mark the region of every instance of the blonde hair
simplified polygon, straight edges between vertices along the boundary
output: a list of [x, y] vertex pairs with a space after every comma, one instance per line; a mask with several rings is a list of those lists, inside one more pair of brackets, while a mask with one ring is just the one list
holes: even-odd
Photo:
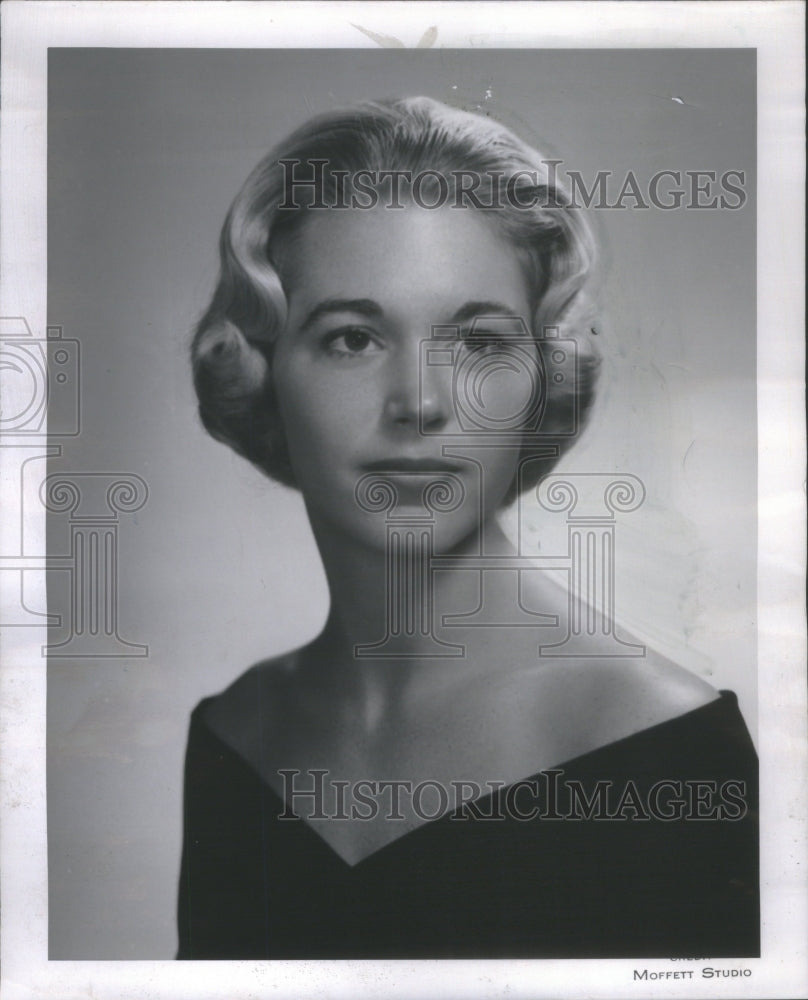
[[[212, 299], [195, 330], [191, 354], [201, 420], [211, 435], [231, 446], [273, 479], [296, 486], [272, 384], [271, 370], [274, 341], [286, 323], [287, 305], [281, 278], [286, 245], [316, 204], [313, 191], [292, 209], [284, 206], [288, 199], [287, 174], [282, 161], [301, 163], [321, 162], [323, 189], [335, 198], [337, 187], [359, 172], [412, 171], [454, 179], [459, 171], [485, 178], [491, 192], [493, 178], [512, 178], [512, 196], [495, 208], [471, 208], [489, 214], [519, 255], [527, 269], [535, 310], [533, 320], [534, 336], [547, 327], [558, 327], [562, 337], [574, 340], [577, 348], [562, 386], [549, 385], [541, 427], [541, 444], [556, 444], [556, 457], [524, 466], [532, 471], [513, 483], [506, 500], [537, 482], [575, 440], [565, 429], [571, 402], [581, 428], [593, 398], [600, 358], [592, 334], [592, 306], [586, 293], [595, 259], [594, 238], [581, 210], [572, 206], [568, 193], [556, 181], [545, 159], [508, 129], [488, 118], [451, 108], [428, 98], [421, 97], [366, 103], [311, 119], [259, 162], [231, 204], [220, 237], [220, 274]], [[535, 441], [524, 446], [521, 459], [530, 459]]]

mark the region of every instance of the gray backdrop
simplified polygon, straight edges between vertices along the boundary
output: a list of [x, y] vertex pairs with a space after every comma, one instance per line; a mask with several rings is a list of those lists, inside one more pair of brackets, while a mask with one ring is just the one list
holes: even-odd
[[[299, 644], [315, 634], [326, 612], [326, 590], [300, 500], [206, 437], [197, 422], [187, 363], [187, 338], [216, 276], [216, 241], [225, 210], [242, 180], [267, 148], [312, 114], [361, 98], [423, 94], [496, 116], [591, 180], [600, 169], [648, 180], [657, 170], [746, 170], [747, 205], [740, 211], [596, 211], [594, 220], [604, 248], [606, 381], [588, 435], [563, 463], [568, 470], [633, 472], [645, 481], [649, 500], [618, 527], [619, 605], [626, 625], [720, 687], [734, 688], [755, 733], [756, 420], [755, 401], [755, 58], [753, 50], [563, 51], [294, 51], [59, 49], [49, 59], [48, 319], [82, 344], [81, 435], [65, 443], [50, 472], [133, 472], [149, 486], [148, 503], [119, 520], [118, 608], [120, 637], [149, 646], [146, 657], [52, 659], [48, 674], [50, 957], [57, 959], [168, 958], [175, 952], [174, 910], [181, 832], [181, 772], [188, 713], [199, 698], [220, 689], [256, 660]], [[547, 553], [563, 537], [564, 523], [549, 525], [528, 503], [522, 514]], [[64, 517], [49, 520], [50, 549], [65, 542]], [[51, 605], [65, 598], [54, 582]]]

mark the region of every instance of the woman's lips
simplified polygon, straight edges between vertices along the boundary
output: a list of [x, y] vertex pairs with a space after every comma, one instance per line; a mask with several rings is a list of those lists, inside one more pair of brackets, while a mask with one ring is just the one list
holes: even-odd
[[[452, 510], [459, 505], [465, 495], [469, 468], [458, 463], [431, 457], [391, 456], [387, 458], [365, 463], [361, 466], [361, 476], [356, 489], [373, 492], [374, 483], [377, 488], [384, 482], [394, 491], [394, 504], [397, 508], [414, 507], [422, 511]], [[360, 500], [360, 506], [367, 506]]]
[[392, 457], [362, 464], [363, 471], [393, 474], [405, 474], [456, 473], [462, 470], [461, 465], [443, 460], [431, 458]]

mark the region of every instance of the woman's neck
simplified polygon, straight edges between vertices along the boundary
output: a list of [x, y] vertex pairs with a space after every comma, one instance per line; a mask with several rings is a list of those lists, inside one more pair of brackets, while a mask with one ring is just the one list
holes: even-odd
[[[479, 631], [442, 627], [443, 617], [473, 610], [479, 600], [479, 573], [456, 570], [430, 571], [423, 558], [412, 554], [393, 568], [386, 550], [365, 546], [313, 520], [313, 526], [329, 586], [332, 606], [325, 628], [312, 647], [313, 665], [327, 683], [361, 704], [368, 719], [385, 714], [393, 705], [448, 682], [459, 672], [465, 675], [473, 668], [473, 650], [468, 647], [485, 639]], [[512, 555], [515, 551], [494, 518], [484, 523], [482, 540], [486, 554]], [[454, 547], [446, 556], [479, 555], [480, 538], [476, 536]], [[452, 655], [462, 649], [464, 655]]]

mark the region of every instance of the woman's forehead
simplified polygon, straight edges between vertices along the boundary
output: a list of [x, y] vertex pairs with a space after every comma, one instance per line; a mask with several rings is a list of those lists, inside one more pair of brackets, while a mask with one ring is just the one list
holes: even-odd
[[307, 219], [283, 252], [287, 295], [292, 306], [297, 301], [339, 296], [375, 299], [439, 299], [445, 302], [472, 298], [506, 301], [512, 309], [522, 311], [530, 299], [522, 259], [501, 234], [493, 219], [474, 209], [444, 207], [433, 211], [409, 204], [401, 209], [387, 208], [307, 211]]

